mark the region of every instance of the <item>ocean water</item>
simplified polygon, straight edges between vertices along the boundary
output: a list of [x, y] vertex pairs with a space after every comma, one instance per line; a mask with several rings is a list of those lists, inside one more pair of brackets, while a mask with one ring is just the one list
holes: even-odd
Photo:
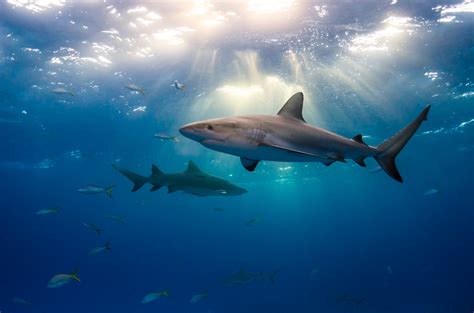
[[[474, 311], [474, 203], [473, 199], [474, 99], [474, 3], [470, 0], [296, 1], [35, 1], [9, 0], [0, 2], [0, 222], [0, 312], [77, 313], [166, 312], [246, 313], [313, 312], [461, 313]], [[303, 115], [308, 123], [351, 138], [361, 133], [368, 144], [377, 145], [412, 121], [427, 104], [432, 105], [430, 115], [396, 159], [404, 182], [399, 184], [382, 171], [370, 173], [378, 164], [368, 157], [366, 169], [351, 161], [325, 166], [320, 163], [261, 162], [253, 173], [242, 168], [238, 157], [216, 152], [180, 135], [178, 141], [154, 139], [155, 132], [175, 136], [182, 125], [204, 119], [236, 115], [275, 114], [291, 95], [301, 90], [305, 97]], [[112, 163], [148, 177], [153, 163], [166, 173], [184, 172], [190, 159], [204, 172], [225, 179], [249, 191], [239, 196], [204, 197], [178, 192], [168, 193], [166, 187], [149, 193], [150, 185], [131, 193], [132, 183], [114, 169]], [[73, 281], [60, 288], [46, 288], [55, 274], [71, 274], [77, 266], [80, 282]], [[87, 184], [114, 186], [112, 199], [105, 194], [89, 195], [76, 191]], [[241, 269], [256, 275], [246, 283], [229, 286], [226, 281]], [[140, 303], [147, 293], [168, 290], [171, 295], [146, 304]], [[89, 256], [89, 251], [110, 240], [111, 250]], [[191, 304], [191, 296], [207, 291], [207, 298]], [[58, 207], [58, 213], [36, 215], [37, 210]], [[83, 225], [90, 222], [102, 229], [100, 236]], [[124, 88], [130, 83], [144, 88], [144, 94]], [[170, 85], [176, 80], [186, 86], [182, 91]], [[110, 219], [110, 215], [124, 216], [124, 224]]]

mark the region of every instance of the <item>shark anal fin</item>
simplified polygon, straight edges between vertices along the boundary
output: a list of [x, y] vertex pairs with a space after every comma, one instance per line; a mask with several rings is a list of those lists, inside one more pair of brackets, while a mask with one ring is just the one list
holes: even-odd
[[361, 134], [358, 134], [351, 139], [359, 143], [367, 146], [367, 145], [363, 140], [363, 138]]
[[304, 97], [302, 92], [298, 92], [288, 99], [287, 101], [283, 106], [278, 113], [279, 116], [282, 116], [292, 118], [300, 121], [305, 122], [305, 121], [302, 114], [303, 104]]
[[153, 184], [153, 187], [149, 190], [152, 192], [157, 190], [161, 188], [162, 186], [159, 184]]
[[259, 162], [259, 160], [255, 160], [249, 159], [242, 157], [240, 159], [242, 164], [247, 171], [253, 172], [258, 164]]
[[364, 158], [359, 158], [354, 160], [358, 165], [362, 167], [366, 167], [366, 165], [364, 161]]
[[342, 154], [336, 153], [332, 153], [327, 156], [327, 158], [328, 158], [332, 160], [344, 163], [348, 163], [347, 162]]

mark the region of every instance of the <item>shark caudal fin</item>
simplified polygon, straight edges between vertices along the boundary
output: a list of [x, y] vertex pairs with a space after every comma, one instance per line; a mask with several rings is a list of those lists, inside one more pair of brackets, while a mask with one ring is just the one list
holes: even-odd
[[105, 192], [107, 195], [108, 196], [111, 198], [113, 198], [112, 194], [113, 190], [113, 189], [115, 186], [113, 185], [105, 188]]
[[376, 148], [380, 152], [374, 157], [384, 171], [391, 177], [400, 182], [404, 182], [396, 166], [395, 161], [396, 157], [420, 126], [423, 121], [427, 120], [427, 116], [431, 106], [429, 104], [418, 116], [415, 120], [397, 133], [385, 141]]
[[76, 275], [78, 275], [79, 267], [80, 266], [77, 266], [72, 274], [70, 274], [71, 279], [76, 280], [74, 281], [80, 282], [80, 278]]
[[112, 167], [118, 171], [127, 178], [134, 183], [134, 185], [132, 189], [132, 193], [140, 189], [144, 184], [148, 182], [148, 178], [135, 173], [128, 170], [120, 167], [112, 163]]

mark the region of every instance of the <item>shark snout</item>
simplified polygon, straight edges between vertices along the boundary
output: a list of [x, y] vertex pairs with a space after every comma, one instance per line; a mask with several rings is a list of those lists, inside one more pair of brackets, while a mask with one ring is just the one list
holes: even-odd
[[195, 124], [193, 122], [192, 124], [188, 124], [183, 126], [179, 129], [179, 131], [183, 136], [193, 140], [200, 141], [198, 140], [202, 139], [202, 135], [200, 135], [198, 130], [197, 129]]

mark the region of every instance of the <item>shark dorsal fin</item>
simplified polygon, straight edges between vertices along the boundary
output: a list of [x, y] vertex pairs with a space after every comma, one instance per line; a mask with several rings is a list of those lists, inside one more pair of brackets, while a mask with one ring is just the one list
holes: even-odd
[[186, 173], [189, 173], [202, 174], [202, 171], [198, 168], [194, 162], [190, 160], [188, 164], [188, 166], [186, 170]]
[[304, 97], [302, 92], [298, 92], [288, 99], [286, 103], [283, 106], [278, 113], [278, 115], [295, 119], [305, 122], [306, 122], [303, 117], [302, 113], [303, 105], [303, 101]]
[[152, 176], [156, 176], [154, 177], [159, 176], [164, 175], [164, 174], [157, 166], [153, 164], [152, 167]]
[[362, 135], [360, 134], [355, 135], [353, 138], [352, 136], [352, 140], [354, 140], [354, 141], [362, 144], [367, 146], [367, 145], [362, 138]]

